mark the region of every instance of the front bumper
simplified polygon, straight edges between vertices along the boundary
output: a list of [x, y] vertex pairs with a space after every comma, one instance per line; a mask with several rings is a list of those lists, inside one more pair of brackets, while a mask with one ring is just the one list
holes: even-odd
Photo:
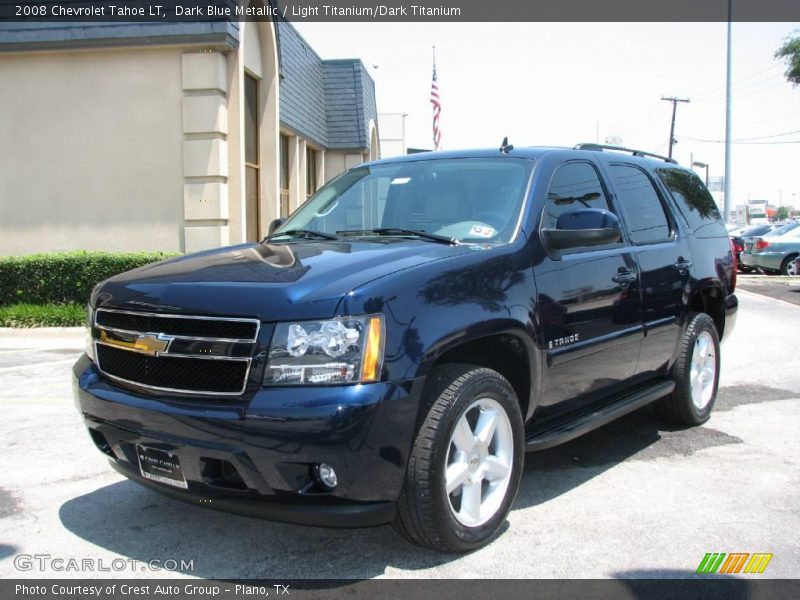
[[[196, 399], [156, 396], [109, 384], [85, 355], [75, 364], [73, 386], [76, 404], [97, 447], [109, 457], [114, 468], [131, 479], [167, 495], [203, 506], [241, 514], [310, 525], [347, 527], [376, 525], [390, 522], [394, 516], [394, 504], [402, 488], [408, 456], [413, 439], [423, 380], [348, 386], [263, 388], [242, 399]], [[137, 444], [157, 448], [177, 455], [189, 488], [184, 490], [142, 478], [135, 453]], [[333, 491], [324, 490], [314, 479], [314, 467], [324, 461], [335, 468], [339, 483]]]

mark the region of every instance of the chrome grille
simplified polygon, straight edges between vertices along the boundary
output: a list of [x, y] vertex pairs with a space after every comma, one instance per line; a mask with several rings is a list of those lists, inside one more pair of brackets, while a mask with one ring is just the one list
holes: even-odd
[[255, 319], [195, 316], [137, 312], [102, 308], [95, 311], [93, 335], [97, 365], [102, 374], [114, 380], [151, 390], [206, 395], [241, 395], [246, 387], [261, 322]]

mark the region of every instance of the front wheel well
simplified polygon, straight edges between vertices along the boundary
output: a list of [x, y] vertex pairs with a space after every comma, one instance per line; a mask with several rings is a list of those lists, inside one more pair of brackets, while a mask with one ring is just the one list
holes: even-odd
[[521, 414], [524, 420], [529, 406], [531, 387], [531, 367], [530, 358], [524, 344], [517, 336], [510, 334], [498, 334], [465, 342], [447, 351], [437, 358], [431, 369], [448, 364], [466, 364], [489, 368], [501, 374], [509, 381], [517, 396], [520, 406]]

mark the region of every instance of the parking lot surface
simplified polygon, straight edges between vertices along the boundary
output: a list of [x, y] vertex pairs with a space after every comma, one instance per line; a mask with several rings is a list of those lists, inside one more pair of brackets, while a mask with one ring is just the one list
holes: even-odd
[[800, 305], [800, 277], [784, 276], [778, 276], [759, 274], [738, 274], [738, 288], [742, 289]]
[[[0, 331], [0, 372], [2, 403], [3, 476], [0, 480], [0, 577], [77, 577], [336, 578], [400, 577], [404, 578], [643, 577], [691, 577], [706, 552], [769, 552], [775, 554], [763, 576], [798, 577], [800, 569], [800, 352], [800, 306], [742, 290], [737, 328], [724, 345], [721, 389], [711, 421], [698, 428], [680, 430], [658, 421], [650, 406], [566, 445], [527, 457], [525, 475], [505, 532], [487, 547], [465, 556], [445, 555], [411, 546], [388, 526], [357, 530], [328, 530], [275, 523], [219, 513], [165, 498], [114, 473], [86, 434], [71, 400], [71, 367], [83, 347], [83, 331]], [[55, 558], [88, 560], [95, 570], [60, 570], [51, 563]], [[191, 563], [172, 572], [153, 570], [142, 564], [153, 560]], [[37, 554], [51, 557], [31, 564], [18, 557]]]

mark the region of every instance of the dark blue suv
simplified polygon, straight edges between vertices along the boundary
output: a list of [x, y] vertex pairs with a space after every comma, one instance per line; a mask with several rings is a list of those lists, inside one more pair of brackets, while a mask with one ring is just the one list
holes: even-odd
[[93, 441], [120, 473], [150, 488], [202, 506], [303, 524], [350, 527], [392, 523], [409, 540], [447, 552], [468, 551], [489, 541], [505, 520], [519, 487], [525, 453], [562, 443], [653, 401], [668, 419], [692, 426], [708, 420], [718, 388], [721, 337], [732, 330], [736, 310], [735, 263], [728, 237], [713, 199], [695, 174], [667, 159], [619, 148], [583, 144], [573, 149], [504, 147], [500, 149], [420, 154], [357, 166], [330, 182], [260, 243], [223, 248], [169, 260], [113, 277], [97, 286], [90, 299], [88, 351], [74, 367], [76, 401]]

